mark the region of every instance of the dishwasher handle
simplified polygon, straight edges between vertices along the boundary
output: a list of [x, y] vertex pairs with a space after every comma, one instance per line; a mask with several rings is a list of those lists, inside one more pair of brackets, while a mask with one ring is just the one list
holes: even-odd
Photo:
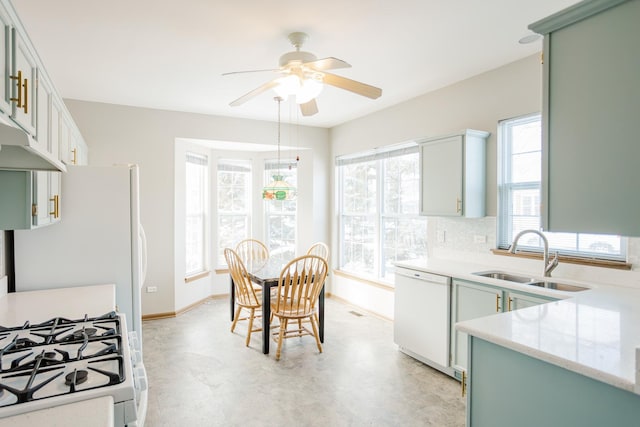
[[428, 282], [445, 285], [449, 285], [451, 281], [451, 278], [447, 276], [443, 276], [416, 270], [413, 270], [401, 268], [397, 268], [395, 272], [396, 275], [399, 276], [407, 277], [423, 281]]

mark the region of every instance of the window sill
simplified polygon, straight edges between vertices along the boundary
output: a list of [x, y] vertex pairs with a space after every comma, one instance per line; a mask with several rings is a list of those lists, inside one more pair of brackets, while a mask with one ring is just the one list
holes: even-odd
[[198, 273], [185, 277], [184, 281], [187, 283], [195, 281], [208, 276], [210, 275], [210, 271], [204, 271], [199, 273]]
[[390, 291], [394, 291], [395, 287], [388, 283], [362, 277], [352, 273], [341, 270], [334, 270], [335, 275], [338, 276], [354, 280], [358, 282]]
[[[559, 255], [558, 260], [563, 263], [575, 264], [582, 265], [623, 270], [631, 270], [633, 265], [622, 261], [618, 261], [590, 258], [582, 258], [563, 255]], [[541, 253], [536, 252], [520, 251], [515, 254], [510, 253], [507, 249], [492, 249], [491, 252], [496, 255], [542, 260], [543, 256]]]

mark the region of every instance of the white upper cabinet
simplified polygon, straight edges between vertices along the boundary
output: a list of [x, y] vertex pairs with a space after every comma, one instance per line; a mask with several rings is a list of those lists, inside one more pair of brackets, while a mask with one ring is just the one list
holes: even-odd
[[7, 115], [11, 115], [12, 112], [9, 100], [11, 91], [9, 75], [11, 71], [11, 49], [10, 45], [11, 39], [11, 22], [4, 8], [0, 4], [0, 110]]
[[485, 196], [486, 140], [489, 136], [489, 132], [466, 130], [457, 134], [434, 138], [420, 140], [421, 187], [420, 214], [432, 216], [447, 216], [480, 217], [485, 216]]
[[554, 15], [530, 25], [531, 30], [544, 35], [543, 96], [543, 151], [542, 208], [543, 228], [548, 231], [601, 233], [640, 237], [640, 197], [637, 187], [640, 180], [640, 147], [638, 127], [640, 112], [640, 0], [592, 0], [579, 3]]
[[[88, 158], [87, 147], [82, 137], [48, 75], [15, 10], [9, 0], [0, 0], [0, 123], [21, 128], [30, 136], [25, 143], [13, 144], [25, 148], [26, 156], [19, 150], [0, 150], [0, 170], [65, 170], [65, 163], [73, 163], [74, 151], [81, 153], [75, 155], [80, 165]], [[35, 157], [39, 157], [46, 162], [29, 160]]]
[[13, 108], [12, 118], [18, 124], [28, 133], [35, 136], [36, 134], [36, 107], [37, 103], [35, 86], [37, 69], [34, 55], [19, 33], [14, 28], [12, 39], [13, 43], [12, 58], [13, 62], [12, 73], [10, 77]]

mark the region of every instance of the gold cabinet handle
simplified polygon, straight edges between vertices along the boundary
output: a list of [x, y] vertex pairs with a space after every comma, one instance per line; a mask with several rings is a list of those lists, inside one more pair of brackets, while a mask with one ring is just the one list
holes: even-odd
[[50, 199], [48, 199], [54, 203], [53, 208], [53, 212], [49, 212], [50, 215], [53, 215], [54, 218], [59, 218], [59, 195], [54, 195], [54, 197]]
[[508, 311], [512, 311], [512, 303], [513, 301], [511, 297], [509, 297], [508, 300]]
[[500, 304], [501, 296], [498, 294], [496, 294], [496, 312], [500, 312]]
[[22, 71], [18, 71], [17, 76], [10, 76], [11, 81], [12, 80], [17, 80], [16, 84], [17, 86], [17, 98], [12, 96], [9, 100], [17, 103], [17, 108], [23, 108], [22, 103]]
[[456, 198], [456, 211], [457, 213], [461, 213], [462, 209], [462, 200], [460, 198]]
[[72, 163], [72, 164], [76, 165], [77, 163], [77, 148], [73, 148], [75, 149], [71, 150], [72, 154], [73, 154]]
[[461, 390], [461, 396], [464, 397], [466, 396], [467, 388], [467, 383], [466, 385], [467, 377], [466, 371], [462, 371]]
[[28, 114], [28, 79], [25, 78], [24, 81], [23, 85], [24, 91], [24, 95], [23, 110], [25, 114]]

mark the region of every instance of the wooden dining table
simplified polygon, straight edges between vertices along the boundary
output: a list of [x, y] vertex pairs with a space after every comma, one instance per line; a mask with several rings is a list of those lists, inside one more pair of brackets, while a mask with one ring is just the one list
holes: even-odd
[[[270, 288], [277, 287], [281, 271], [288, 261], [284, 261], [280, 258], [268, 258], [267, 260], [244, 263], [248, 274], [252, 281], [262, 287], [262, 333], [263, 345], [262, 347], [264, 355], [269, 353], [270, 333], [271, 301]], [[318, 301], [318, 332], [320, 341], [324, 343], [324, 320], [325, 290], [323, 284]], [[230, 280], [230, 311], [231, 321], [234, 321], [235, 305], [235, 289], [232, 277]]]

